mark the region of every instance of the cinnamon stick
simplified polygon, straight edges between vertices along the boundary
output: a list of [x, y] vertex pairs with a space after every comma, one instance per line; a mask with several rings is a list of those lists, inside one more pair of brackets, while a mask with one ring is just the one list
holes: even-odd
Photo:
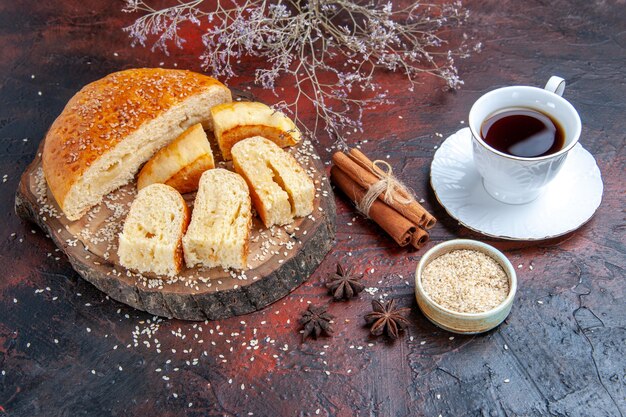
[[423, 229], [419, 227], [418, 227], [414, 233], [413, 233], [411, 241], [411, 244], [414, 248], [419, 249], [429, 240], [429, 236], [428, 232]]
[[[401, 246], [405, 246], [412, 242], [413, 236], [417, 229], [410, 221], [395, 210], [377, 199], [372, 205], [368, 216], [375, 222]], [[336, 186], [340, 189], [354, 202], [360, 202], [366, 192], [358, 183], [354, 181], [343, 171], [337, 166], [331, 167], [331, 179]]]
[[[367, 189], [380, 180], [375, 174], [370, 171], [373, 164], [370, 159], [357, 149], [351, 149], [348, 156], [341, 152], [335, 153], [332, 158], [334, 164], [347, 174], [350, 178], [363, 188]], [[411, 200], [408, 204], [394, 199], [389, 205], [415, 224], [426, 229], [432, 228], [437, 220], [429, 213], [411, 196], [398, 189], [398, 195], [405, 200]], [[384, 193], [377, 198], [384, 201]]]
[[[422, 219], [422, 223], [416, 223], [426, 229], [430, 229], [437, 223], [437, 219], [431, 214], [419, 203], [411, 196], [406, 194], [402, 190], [398, 190], [398, 194], [402, 197], [411, 199], [411, 203], [405, 204], [398, 203], [398, 207], [393, 206], [397, 210], [413, 221], [418, 217]], [[366, 171], [374, 164], [365, 154], [356, 148], [351, 148], [349, 154], [349, 156], [360, 164]], [[368, 184], [366, 188], [370, 186], [372, 184]]]

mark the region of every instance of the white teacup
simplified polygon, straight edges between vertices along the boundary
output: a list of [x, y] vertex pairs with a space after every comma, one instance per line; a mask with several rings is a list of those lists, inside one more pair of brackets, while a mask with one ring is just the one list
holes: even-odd
[[[566, 100], [561, 97], [565, 87], [565, 81], [561, 78], [552, 76], [544, 89], [527, 86], [512, 86], [497, 89], [487, 93], [478, 99], [471, 108], [469, 115], [469, 126], [473, 137], [472, 141], [475, 166], [481, 175], [485, 189], [494, 198], [502, 202], [512, 204], [524, 204], [537, 198], [551, 180], [555, 178], [570, 151], [579, 140], [581, 132], [581, 120], [575, 108]], [[548, 115], [560, 125], [564, 133], [564, 144], [561, 150], [548, 155], [536, 157], [520, 157], [501, 152], [487, 144], [481, 136], [481, 126], [484, 121], [497, 112], [509, 108], [530, 108]]]

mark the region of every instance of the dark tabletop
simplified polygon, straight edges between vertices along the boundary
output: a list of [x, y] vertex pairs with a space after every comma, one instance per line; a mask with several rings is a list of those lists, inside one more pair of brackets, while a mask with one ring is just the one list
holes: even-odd
[[[136, 17], [121, 12], [122, 3], [91, 0], [54, 2], [0, 1], [0, 210], [0, 416], [128, 416], [132, 415], [323, 416], [623, 416], [626, 412], [625, 187], [626, 5], [620, 0], [538, 1], [468, 1], [472, 16], [467, 29], [485, 44], [483, 52], [457, 62], [466, 86], [456, 93], [445, 92], [437, 79], [428, 79], [412, 93], [395, 74], [382, 77], [397, 104], [365, 114], [364, 153], [385, 157], [426, 202], [439, 221], [427, 246], [456, 237], [480, 239], [502, 249], [518, 269], [519, 288], [511, 314], [499, 328], [481, 336], [454, 336], [433, 326], [421, 315], [414, 299], [413, 273], [422, 253], [397, 248], [375, 225], [357, 215], [343, 197], [338, 196], [337, 244], [310, 280], [282, 300], [257, 313], [206, 324], [160, 320], [109, 299], [73, 272], [67, 260], [37, 228], [14, 215], [14, 195], [21, 173], [33, 157], [42, 136], [68, 100], [81, 86], [117, 69], [158, 65], [199, 70], [200, 44], [191, 42], [185, 50], [172, 50], [170, 55], [130, 46], [123, 28]], [[592, 220], [577, 231], [558, 239], [535, 243], [493, 241], [459, 226], [437, 202], [428, 186], [429, 166], [437, 145], [463, 125], [472, 102], [494, 87], [516, 84], [542, 85], [553, 73], [568, 80], [566, 96], [579, 111], [583, 122], [582, 145], [594, 155], [602, 173], [605, 188], [602, 204]], [[362, 318], [381, 293], [411, 308], [411, 325], [404, 338], [394, 343], [369, 337]], [[331, 303], [322, 282], [334, 269], [338, 260], [364, 273], [367, 287], [379, 288], [375, 296], [365, 292], [350, 303]], [[297, 319], [308, 303], [329, 304], [335, 318], [335, 337], [301, 344]], [[249, 76], [230, 81], [232, 86], [251, 91], [269, 104], [276, 100], [272, 94], [253, 85]], [[329, 139], [321, 135], [317, 147], [323, 159], [329, 160]], [[242, 62], [240, 72], [252, 74], [255, 63]]]

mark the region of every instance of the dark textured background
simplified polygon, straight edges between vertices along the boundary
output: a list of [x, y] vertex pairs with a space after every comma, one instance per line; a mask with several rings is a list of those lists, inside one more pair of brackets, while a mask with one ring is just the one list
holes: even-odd
[[[511, 315], [497, 330], [475, 337], [453, 336], [431, 325], [419, 312], [413, 297], [412, 276], [420, 254], [399, 249], [372, 224], [356, 216], [343, 198], [338, 198], [338, 244], [309, 281], [287, 297], [260, 313], [199, 325], [176, 321], [162, 322], [154, 335], [146, 334], [151, 317], [108, 299], [79, 277], [43, 234], [14, 215], [13, 201], [20, 174], [33, 157], [39, 141], [66, 101], [84, 84], [120, 68], [160, 65], [199, 70], [197, 42], [168, 56], [132, 47], [121, 29], [135, 17], [121, 12], [121, 3], [94, 0], [46, 2], [4, 0], [0, 4], [0, 176], [6, 176], [0, 190], [0, 416], [228, 415], [283, 416], [484, 416], [623, 416], [626, 412], [625, 191], [625, 179], [626, 5], [623, 0], [587, 1], [467, 1], [473, 17], [467, 29], [485, 43], [484, 52], [458, 63], [465, 87], [457, 93], [444, 92], [436, 79], [428, 79], [413, 94], [392, 74], [383, 81], [396, 98], [396, 106], [366, 114], [363, 150], [374, 157], [388, 155], [397, 172], [419, 193], [441, 222], [432, 230], [432, 244], [456, 237], [476, 238], [497, 245], [519, 268], [519, 290]], [[491, 241], [458, 226], [435, 201], [427, 185], [430, 160], [442, 138], [460, 128], [474, 99], [494, 87], [515, 84], [540, 85], [554, 73], [568, 79], [566, 96], [578, 109], [584, 124], [581, 142], [595, 156], [603, 174], [606, 194], [596, 216], [577, 232], [556, 240], [531, 244]], [[369, 308], [371, 295], [365, 293], [351, 303], [332, 303], [329, 310], [337, 317], [335, 338], [301, 344], [296, 321], [307, 302], [328, 303], [322, 282], [339, 259], [365, 273], [366, 284], [412, 308], [412, 325], [405, 338], [394, 343], [369, 338], [361, 317]], [[252, 86], [252, 91], [270, 104], [276, 98]], [[329, 158], [326, 138], [317, 146], [323, 158]], [[245, 90], [250, 80], [244, 77], [230, 84]], [[255, 64], [244, 61], [241, 72], [251, 74]]]

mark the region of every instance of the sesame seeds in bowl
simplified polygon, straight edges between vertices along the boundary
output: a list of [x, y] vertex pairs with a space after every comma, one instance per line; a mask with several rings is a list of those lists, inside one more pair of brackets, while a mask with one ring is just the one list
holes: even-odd
[[422, 257], [416, 272], [416, 297], [419, 307], [427, 318], [436, 325], [451, 332], [465, 334], [473, 334], [488, 331], [499, 325], [509, 314], [516, 291], [517, 283], [515, 270], [506, 257], [494, 247], [478, 241], [459, 239], [442, 243], [432, 248]]

